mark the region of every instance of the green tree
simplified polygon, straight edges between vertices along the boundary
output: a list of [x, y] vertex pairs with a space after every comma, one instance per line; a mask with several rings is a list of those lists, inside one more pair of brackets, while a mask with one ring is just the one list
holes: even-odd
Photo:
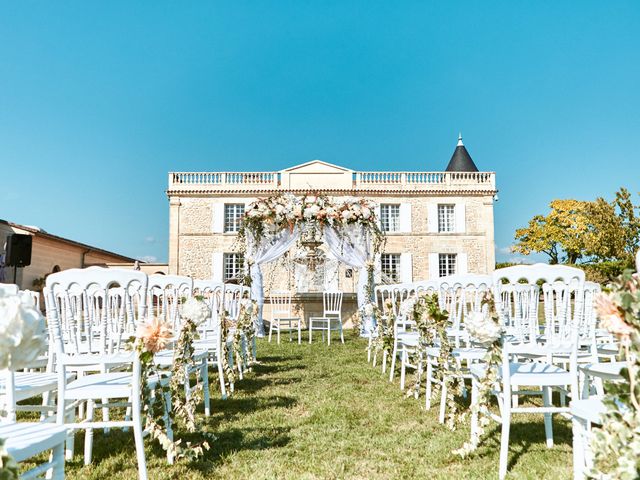
[[549, 257], [549, 263], [554, 264], [562, 262], [574, 264], [585, 255], [587, 235], [589, 228], [587, 210], [588, 202], [569, 199], [567, 200], [553, 200], [550, 204], [551, 211], [547, 216], [537, 215], [530, 220], [527, 227], [516, 230], [515, 235], [516, 244], [511, 248], [515, 252], [527, 255], [533, 252], [546, 253]]

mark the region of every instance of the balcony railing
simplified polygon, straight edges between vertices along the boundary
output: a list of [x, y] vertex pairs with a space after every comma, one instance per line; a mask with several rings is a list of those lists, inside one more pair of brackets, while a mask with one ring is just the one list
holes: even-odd
[[[388, 189], [409, 190], [448, 190], [461, 189], [484, 190], [495, 190], [495, 172], [375, 172], [352, 172], [352, 188], [359, 190], [383, 190]], [[237, 190], [276, 190], [281, 189], [281, 172], [170, 172], [168, 180], [168, 188], [170, 192], [178, 191]]]

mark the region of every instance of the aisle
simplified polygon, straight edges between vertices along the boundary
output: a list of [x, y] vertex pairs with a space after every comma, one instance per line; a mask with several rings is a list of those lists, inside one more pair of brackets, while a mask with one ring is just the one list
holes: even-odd
[[[463, 461], [452, 456], [450, 450], [462, 444], [468, 433], [467, 427], [453, 433], [437, 423], [436, 411], [425, 412], [422, 408], [423, 400], [404, 399], [396, 383], [390, 384], [366, 362], [364, 340], [353, 338], [349, 332], [346, 345], [332, 344], [330, 348], [319, 343], [298, 345], [285, 342], [279, 346], [260, 341], [258, 349], [260, 363], [246, 379], [238, 383], [235, 395], [227, 401], [215, 400], [212, 407], [213, 414], [208, 423], [218, 438], [204, 460], [194, 464], [181, 463], [169, 469], [164, 462], [163, 451], [146, 440], [150, 478], [297, 479], [353, 478], [366, 479], [411, 478], [497, 478], [497, 442], [492, 441], [480, 449], [478, 456]], [[512, 457], [516, 461], [510, 478], [567, 478], [571, 476], [570, 431], [568, 423], [554, 421], [557, 446], [549, 450], [544, 447], [544, 432], [542, 419], [534, 419], [531, 424], [522, 419], [512, 427]], [[109, 437], [97, 435], [96, 452], [103, 459], [92, 467], [81, 468], [81, 460], [69, 465], [69, 478], [133, 478], [136, 463], [131, 454], [133, 445], [127, 445], [131, 436], [113, 432]], [[214, 391], [211, 398], [219, 398], [218, 392]]]

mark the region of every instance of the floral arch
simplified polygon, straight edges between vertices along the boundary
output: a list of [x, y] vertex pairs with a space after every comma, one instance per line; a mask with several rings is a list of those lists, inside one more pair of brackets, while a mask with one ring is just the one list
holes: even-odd
[[[240, 247], [245, 256], [251, 282], [251, 295], [259, 305], [258, 328], [260, 335], [264, 333], [262, 313], [264, 301], [262, 265], [275, 260], [286, 253], [300, 237], [305, 227], [311, 225], [321, 231], [329, 251], [341, 262], [359, 271], [359, 279], [357, 289], [357, 299], [359, 310], [372, 299], [374, 284], [374, 258], [382, 249], [385, 238], [378, 224], [377, 213], [377, 205], [363, 198], [347, 197], [334, 200], [325, 195], [311, 192], [301, 196], [297, 196], [290, 193], [279, 193], [259, 200], [249, 205], [243, 218], [239, 237]], [[362, 322], [362, 335], [369, 332], [370, 326]]]

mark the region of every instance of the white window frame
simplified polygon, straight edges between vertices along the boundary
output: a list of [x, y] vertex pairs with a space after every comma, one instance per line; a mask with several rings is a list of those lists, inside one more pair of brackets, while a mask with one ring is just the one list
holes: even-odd
[[401, 266], [401, 254], [397, 253], [385, 253], [381, 254], [380, 261], [380, 265], [382, 276], [386, 279], [388, 283], [400, 283], [402, 277]]
[[437, 204], [437, 211], [438, 233], [456, 233], [456, 204]]
[[223, 233], [237, 233], [240, 229], [241, 224], [241, 220], [244, 215], [245, 211], [245, 203], [224, 203], [224, 226]]
[[458, 259], [458, 255], [454, 253], [439, 253], [438, 256], [438, 276], [442, 277], [456, 274], [457, 270]]
[[222, 274], [222, 278], [224, 282], [228, 282], [228, 281], [241, 278], [243, 274], [244, 266], [244, 257], [242, 253], [232, 252], [227, 252], [223, 254]]
[[[401, 218], [400, 220], [401, 212], [401, 204], [390, 203], [388, 204], [380, 204], [380, 222], [381, 230], [390, 233], [401, 232]], [[391, 215], [393, 210], [393, 216]]]

